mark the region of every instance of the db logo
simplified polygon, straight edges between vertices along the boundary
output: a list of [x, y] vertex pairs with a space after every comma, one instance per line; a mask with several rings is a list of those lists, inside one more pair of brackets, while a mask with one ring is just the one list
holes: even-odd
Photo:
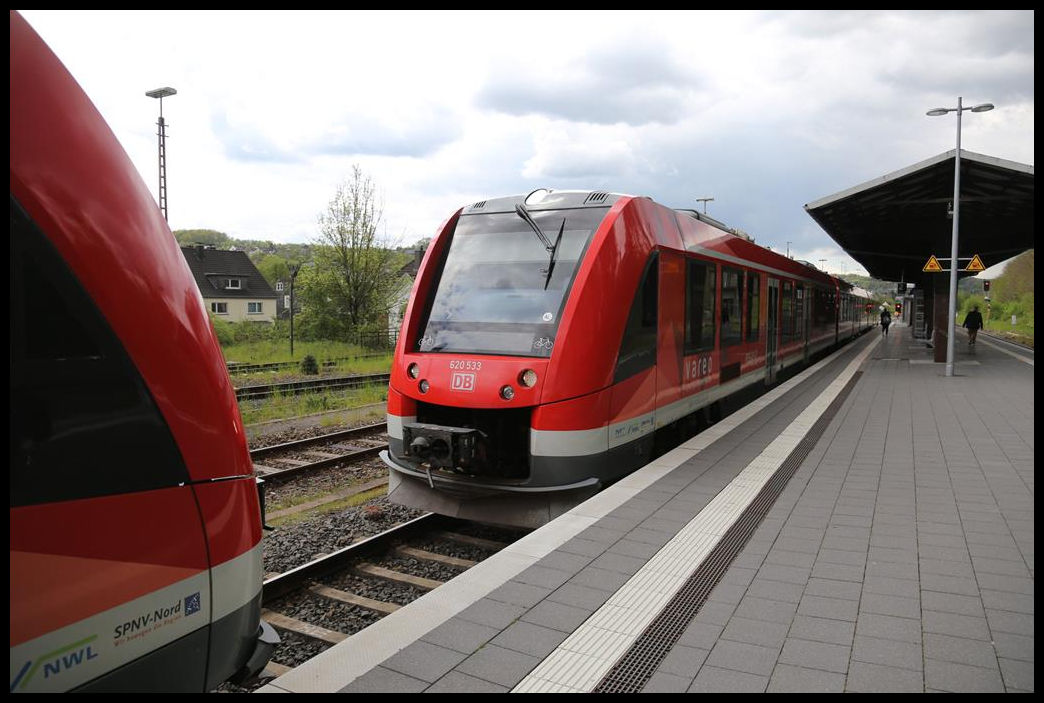
[[472, 392], [475, 388], [476, 375], [472, 373], [453, 373], [451, 379], [451, 390], [456, 391], [461, 391]]

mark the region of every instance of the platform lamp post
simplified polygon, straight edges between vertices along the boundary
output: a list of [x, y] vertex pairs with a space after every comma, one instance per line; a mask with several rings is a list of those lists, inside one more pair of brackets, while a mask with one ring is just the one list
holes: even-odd
[[963, 111], [983, 112], [995, 109], [992, 103], [985, 103], [970, 107], [962, 107], [962, 97], [958, 97], [957, 108], [935, 108], [927, 112], [927, 116], [941, 116], [955, 111], [957, 116], [957, 127], [954, 180], [953, 213], [951, 244], [949, 295], [946, 361], [945, 376], [952, 377], [954, 373], [956, 310], [958, 255], [959, 210], [961, 132], [961, 116]]
[[145, 92], [146, 96], [159, 99], [160, 103], [160, 112], [157, 124], [158, 128], [159, 178], [159, 205], [166, 222], [168, 218], [166, 184], [165, 126], [162, 110], [162, 99], [176, 94], [176, 90], [169, 86]]

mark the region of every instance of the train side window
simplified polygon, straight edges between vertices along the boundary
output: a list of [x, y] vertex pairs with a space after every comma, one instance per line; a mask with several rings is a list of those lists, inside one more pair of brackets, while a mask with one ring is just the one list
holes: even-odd
[[742, 342], [741, 302], [742, 296], [742, 274], [739, 270], [723, 267], [722, 272], [722, 294], [721, 342], [722, 348]]
[[829, 311], [830, 303], [830, 294], [826, 291], [820, 288], [814, 289], [813, 309], [812, 318], [814, 327], [822, 327], [828, 325], [833, 321]]
[[760, 287], [760, 278], [759, 274], [752, 272], [747, 272], [747, 318], [748, 324], [747, 341], [757, 341], [759, 337]]
[[648, 261], [631, 307], [621, 343], [614, 378], [614, 383], [621, 381], [645, 369], [652, 367], [656, 361], [658, 308], [658, 253], [654, 252]]
[[714, 349], [715, 283], [715, 266], [695, 259], [687, 259], [685, 314], [685, 338], [684, 353], [688, 354]]
[[12, 507], [154, 489], [188, 482], [188, 473], [175, 443], [146, 386], [107, 322], [55, 249], [12, 196], [11, 201], [9, 326], [10, 330], [10, 503]]

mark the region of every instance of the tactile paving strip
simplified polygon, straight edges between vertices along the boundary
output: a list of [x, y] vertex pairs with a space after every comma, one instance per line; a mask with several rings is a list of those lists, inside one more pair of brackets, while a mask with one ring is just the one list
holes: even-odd
[[[665, 608], [671, 603], [717, 546], [725, 537], [820, 419], [834, 404], [880, 341], [875, 339], [856, 355], [843, 371], [726, 486], [662, 548], [596, 611], [515, 686], [512, 692], [594, 692], [616, 665], [624, 659]], [[713, 432], [715, 426], [661, 458], [674, 467], [700, 451], [702, 446], [707, 446], [717, 438], [702, 439]], [[728, 562], [717, 565], [721, 573], [728, 567]]]
[[692, 575], [620, 659], [596, 686], [593, 692], [608, 693], [631, 693], [640, 691], [669, 652], [768, 512], [791, 478], [820, 437], [860, 377], [862, 372], [856, 372], [802, 440], [797, 445]]

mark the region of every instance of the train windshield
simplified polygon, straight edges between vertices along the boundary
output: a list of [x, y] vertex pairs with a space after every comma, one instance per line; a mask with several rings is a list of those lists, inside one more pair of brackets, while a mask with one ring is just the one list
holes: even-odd
[[[542, 357], [550, 356], [555, 341], [560, 315], [577, 269], [594, 231], [607, 213], [608, 208], [579, 208], [528, 212], [533, 224], [515, 212], [461, 216], [455, 229], [417, 349], [423, 352], [479, 353]], [[550, 242], [554, 250], [553, 256], [543, 241]], [[533, 225], [540, 229], [543, 237], [534, 230]]]

